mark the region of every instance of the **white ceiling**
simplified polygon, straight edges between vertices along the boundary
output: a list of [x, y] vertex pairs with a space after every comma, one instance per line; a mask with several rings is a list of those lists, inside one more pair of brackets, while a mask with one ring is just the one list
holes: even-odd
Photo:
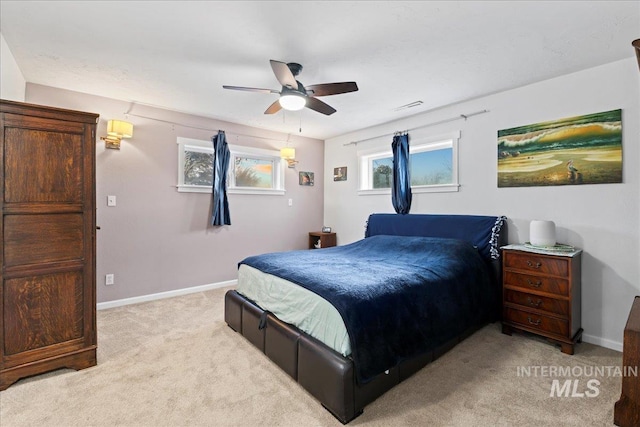
[[[247, 2], [127, 1], [14, 2], [1, 0], [0, 5], [0, 29], [26, 79], [30, 82], [179, 111], [297, 135], [302, 123], [302, 135], [323, 139], [440, 107], [634, 56], [632, 40], [640, 37], [640, 1], [525, 1], [365, 2], [267, 1]], [[305, 85], [356, 80], [360, 91], [321, 98], [338, 111], [329, 117], [310, 110], [263, 115], [264, 111], [279, 95], [223, 90], [222, 85], [247, 86], [280, 90], [268, 60], [302, 63], [304, 69], [297, 79]], [[394, 108], [419, 100], [424, 103], [418, 107], [394, 112]]]

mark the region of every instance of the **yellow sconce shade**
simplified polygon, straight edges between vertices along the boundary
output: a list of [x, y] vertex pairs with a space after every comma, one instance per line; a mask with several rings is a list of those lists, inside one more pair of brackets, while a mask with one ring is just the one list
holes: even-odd
[[133, 135], [133, 125], [128, 122], [117, 120], [109, 120], [107, 127], [107, 134], [114, 136], [118, 136], [122, 138], [131, 138]]
[[295, 159], [295, 148], [291, 147], [283, 147], [285, 148], [281, 148], [280, 152], [281, 158], [285, 159], [287, 161], [289, 169], [290, 168], [294, 168], [296, 163], [298, 163]]
[[286, 159], [295, 159], [295, 148], [289, 147], [285, 147], [280, 150], [281, 158]]
[[101, 139], [105, 141], [105, 147], [113, 149], [120, 149], [120, 144], [122, 139], [127, 138], [131, 138], [133, 135], [133, 125], [128, 122], [117, 120], [109, 120], [107, 126], [107, 137], [101, 137]]

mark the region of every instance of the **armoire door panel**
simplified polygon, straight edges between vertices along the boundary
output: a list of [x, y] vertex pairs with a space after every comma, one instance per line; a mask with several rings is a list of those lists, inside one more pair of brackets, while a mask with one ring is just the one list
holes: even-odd
[[4, 171], [5, 180], [4, 199], [5, 203], [36, 202], [55, 202], [76, 203], [82, 201], [83, 177], [82, 150], [82, 135], [78, 134], [15, 128], [6, 128], [4, 135], [5, 140], [4, 147], [5, 154]]
[[11, 267], [19, 265], [47, 263], [52, 262], [82, 259], [84, 246], [83, 213], [75, 214], [50, 214], [4, 215], [4, 261], [5, 267]]
[[77, 271], [39, 276], [24, 277], [5, 280], [3, 290], [3, 305], [15, 308], [5, 313], [3, 329], [5, 341], [4, 346], [4, 352], [6, 356], [73, 340], [83, 337], [84, 316], [83, 311], [84, 294], [83, 289], [83, 271]]

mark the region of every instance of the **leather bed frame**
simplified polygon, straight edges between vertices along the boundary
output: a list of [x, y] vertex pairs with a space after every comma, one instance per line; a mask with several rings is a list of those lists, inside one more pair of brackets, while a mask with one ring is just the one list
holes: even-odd
[[[445, 353], [484, 325], [476, 325], [434, 350], [405, 361], [363, 385], [358, 384], [356, 380], [353, 360], [340, 354], [296, 327], [281, 321], [271, 313], [264, 310], [234, 290], [230, 290], [225, 295], [225, 322], [235, 331], [242, 335], [312, 395], [344, 425], [362, 413], [365, 406], [390, 389]], [[501, 257], [492, 261], [492, 269], [497, 279], [496, 286], [501, 285]], [[506, 221], [500, 233], [498, 248], [507, 243]], [[500, 300], [500, 289], [496, 289], [496, 305]], [[497, 305], [495, 320], [499, 320], [500, 311]]]

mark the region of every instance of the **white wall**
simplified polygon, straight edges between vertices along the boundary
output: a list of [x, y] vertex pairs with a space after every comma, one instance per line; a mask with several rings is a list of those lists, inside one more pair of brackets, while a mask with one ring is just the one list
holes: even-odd
[[[191, 115], [137, 105], [133, 106], [131, 113], [177, 123], [178, 125], [123, 114], [132, 106], [127, 102], [28, 83], [27, 88], [27, 102], [101, 114], [96, 137], [97, 173], [97, 222], [101, 229], [97, 234], [97, 302], [108, 302], [233, 280], [237, 278], [237, 263], [247, 256], [268, 252], [307, 248], [309, 231], [317, 231], [322, 227], [324, 141], [291, 135], [291, 146], [296, 147], [297, 168], [285, 170], [286, 195], [278, 196], [233, 194], [229, 196], [232, 225], [213, 228], [208, 225], [212, 195], [204, 193], [181, 193], [177, 192], [178, 154], [177, 136], [210, 141], [218, 129], [225, 130], [229, 143], [268, 149], [279, 149], [285, 145], [287, 135]], [[125, 119], [134, 124], [134, 138], [123, 140], [121, 150], [106, 149], [99, 137], [106, 135], [106, 124], [109, 119]], [[314, 187], [298, 185], [298, 170], [315, 172]], [[107, 195], [117, 196], [117, 207], [106, 207]], [[105, 286], [106, 273], [115, 273], [115, 285]], [[293, 206], [289, 207], [287, 201], [293, 198]]]
[[[580, 72], [462, 103], [325, 141], [325, 194], [324, 223], [337, 231], [339, 245], [362, 239], [366, 218], [372, 212], [393, 212], [390, 196], [357, 196], [357, 150], [383, 143], [390, 147], [391, 137], [345, 146], [349, 142], [417, 127], [460, 115], [486, 109], [491, 112], [474, 117], [410, 132], [411, 137], [442, 134], [454, 130], [461, 130], [459, 162], [460, 191], [455, 193], [414, 194], [411, 213], [433, 213], [505, 215], [509, 218], [509, 242], [523, 242], [529, 239], [529, 222], [533, 219], [548, 219], [556, 222], [558, 241], [583, 248], [582, 285], [582, 324], [586, 341], [621, 350], [623, 330], [634, 296], [640, 294], [640, 186], [639, 182], [640, 152], [640, 77], [635, 57]], [[523, 125], [610, 110], [623, 109], [623, 183], [577, 186], [497, 188], [497, 130]], [[333, 167], [348, 166], [348, 181], [334, 182], [332, 178]]]
[[25, 92], [26, 82], [9, 47], [6, 42], [4, 37], [0, 32], [0, 98], [7, 100], [18, 101], [25, 101]]

